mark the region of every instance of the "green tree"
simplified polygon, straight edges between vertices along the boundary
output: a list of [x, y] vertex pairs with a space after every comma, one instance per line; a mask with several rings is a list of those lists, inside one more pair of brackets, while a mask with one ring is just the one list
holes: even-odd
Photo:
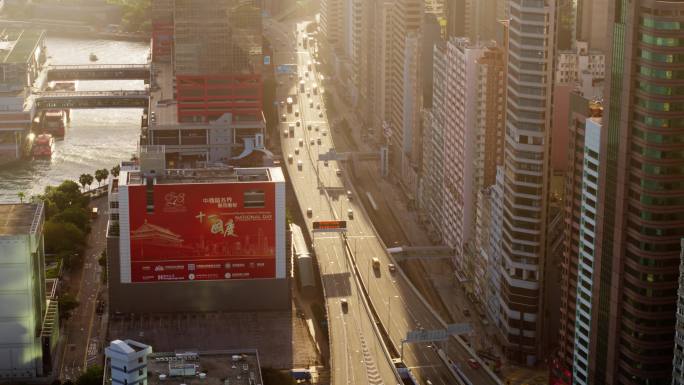
[[108, 0], [109, 3], [120, 5], [122, 8], [122, 21], [121, 23], [124, 30], [131, 32], [149, 32], [151, 29], [151, 25], [150, 21], [151, 17], [149, 10], [150, 10], [151, 0]]
[[23, 203], [25, 198], [25, 193], [21, 191], [17, 193], [18, 198], [20, 199], [20, 203], [24, 204]]
[[71, 316], [71, 311], [75, 309], [79, 306], [79, 302], [78, 302], [73, 294], [69, 293], [65, 293], [59, 296], [58, 303], [60, 315], [64, 318], [69, 318], [70, 314]]
[[72, 206], [56, 214], [52, 217], [51, 221], [57, 223], [70, 223], [75, 225], [79, 229], [84, 232], [88, 232], [90, 223], [90, 219], [87, 211], [80, 207]]
[[94, 179], [92, 175], [90, 174], [81, 174], [79, 178], [79, 182], [83, 187], [84, 191], [87, 184], [88, 187], [89, 186], [92, 184]]
[[98, 183], [98, 188], [101, 184], [101, 180], [106, 180], [109, 174], [109, 171], [105, 168], [101, 169], [99, 169], [95, 171], [95, 179], [96, 179]]
[[53, 186], [49, 186], [45, 188], [45, 193], [37, 198], [41, 200], [46, 204], [47, 214], [48, 219], [69, 207], [74, 206], [83, 208], [85, 210], [90, 200], [81, 193], [79, 186], [75, 181], [65, 181], [57, 187]]
[[80, 253], [84, 248], [86, 239], [85, 233], [74, 224], [69, 222], [56, 222], [52, 220], [45, 221], [44, 229], [45, 251], [48, 253], [66, 253], [71, 254]]
[[117, 166], [112, 167], [110, 171], [111, 175], [115, 177], [118, 177], [120, 172], [120, 165], [115, 165]]

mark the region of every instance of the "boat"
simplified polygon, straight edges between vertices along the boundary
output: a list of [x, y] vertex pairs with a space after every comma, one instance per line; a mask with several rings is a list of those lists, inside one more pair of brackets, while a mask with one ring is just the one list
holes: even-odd
[[50, 158], [54, 152], [55, 145], [54, 138], [49, 134], [39, 134], [35, 139], [32, 146], [31, 153], [34, 158]]
[[57, 137], [64, 137], [65, 133], [66, 121], [66, 114], [64, 110], [48, 110], [44, 112], [43, 117], [42, 126], [45, 131], [50, 134]]
[[98, 58], [94, 53], [90, 53], [89, 58], [91, 62], [99, 61], [98, 60]]

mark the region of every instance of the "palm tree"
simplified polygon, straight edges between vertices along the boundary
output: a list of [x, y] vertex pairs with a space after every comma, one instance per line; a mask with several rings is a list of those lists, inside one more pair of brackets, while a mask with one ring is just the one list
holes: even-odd
[[17, 194], [20, 200], [20, 203], [22, 203], [22, 205], [25, 198], [25, 193], [22, 191], [18, 192]]
[[88, 184], [87, 181], [88, 174], [81, 174], [79, 178], [79, 182], [82, 186], [85, 191], [85, 186]]
[[96, 179], [98, 183], [98, 186], [99, 188], [102, 180], [106, 180], [109, 174], [109, 171], [105, 168], [101, 169], [99, 169], [95, 171], [95, 179]]
[[117, 165], [113, 167], [112, 168], [110, 171], [111, 175], [115, 177], [119, 177], [118, 176], [120, 172], [120, 165]]
[[90, 189], [90, 185], [93, 183], [94, 179], [94, 177], [90, 174], [86, 174], [86, 184], [87, 184], [89, 189]]

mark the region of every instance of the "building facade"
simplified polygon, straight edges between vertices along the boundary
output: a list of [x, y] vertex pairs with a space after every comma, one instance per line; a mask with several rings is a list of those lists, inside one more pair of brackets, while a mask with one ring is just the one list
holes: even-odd
[[568, 156], [565, 174], [564, 209], [564, 217], [563, 256], [560, 303], [560, 321], [558, 347], [559, 360], [558, 364], [560, 372], [570, 374], [572, 370], [575, 345], [575, 332], [576, 298], [578, 290], [578, 268], [580, 249], [580, 240], [579, 233], [582, 208], [582, 183], [584, 176], [585, 133], [588, 117], [602, 117], [602, 108], [600, 103], [590, 101], [575, 93], [570, 93], [570, 112], [569, 135], [566, 144]]
[[147, 364], [148, 357], [152, 352], [152, 347], [132, 340], [115, 340], [110, 342], [109, 346], [105, 348], [105, 356], [109, 361], [109, 365], [111, 377], [111, 384], [116, 385], [147, 385], [147, 375], [148, 377]]
[[548, 204], [550, 134], [555, 33], [555, 1], [509, 1], [510, 22], [508, 33], [508, 62], [504, 188], [504, 214], [502, 240], [503, 264], [501, 284], [501, 333], [507, 357], [516, 362], [533, 365], [543, 356], [542, 347], [545, 310], [543, 271], [545, 265]]
[[467, 243], [471, 242], [474, 230], [475, 206], [475, 192], [473, 185], [475, 180], [476, 136], [478, 90], [478, 74], [477, 61], [483, 56], [484, 48], [471, 44], [467, 38], [451, 38], [447, 43], [447, 77], [446, 106], [444, 136], [444, 153], [449, 155], [444, 157], [445, 162], [444, 183], [444, 243], [457, 251], [454, 262], [457, 271], [464, 275], [470, 270], [467, 266], [471, 254], [466, 252]]
[[682, 250], [681, 255], [681, 260], [679, 270], [679, 280], [677, 305], [675, 337], [672, 380], [672, 385], [680, 385], [684, 384], [684, 237], [681, 242], [681, 246]]
[[45, 217], [44, 206], [40, 204], [0, 204], [0, 211], [0, 265], [0, 307], [2, 314], [0, 321], [0, 379], [19, 381], [49, 375], [51, 346], [43, 347], [42, 335], [44, 319], [47, 315], [48, 305], [46, 301], [45, 264], [43, 229]]
[[604, 115], [606, 122], [601, 138], [601, 161], [599, 178], [598, 217], [592, 292], [592, 309], [589, 374], [591, 383], [652, 384], [670, 384], [672, 375], [672, 337], [674, 332], [678, 281], [677, 267], [680, 263], [680, 240], [684, 235], [684, 171], [681, 159], [684, 152], [684, 105], [681, 99], [684, 71], [681, 66], [684, 26], [684, 2], [643, 0], [610, 2], [609, 15], [610, 47]]
[[579, 234], [577, 278], [577, 292], [576, 296], [575, 325], [573, 368], [574, 384], [589, 384], [589, 362], [591, 358], [589, 354], [589, 345], [591, 329], [592, 290], [593, 280], [593, 266], [594, 266], [598, 195], [599, 188], [598, 173], [600, 162], [600, 142], [602, 122], [600, 117], [592, 117], [586, 120], [586, 126], [584, 134], [582, 183], [581, 184], [581, 204], [579, 226]]
[[[270, 310], [289, 308], [289, 285], [285, 257], [285, 202], [284, 177], [280, 168], [219, 168], [170, 170], [164, 168], [163, 158], [141, 153], [140, 166], [122, 167], [119, 177], [111, 179], [109, 186], [110, 217], [107, 235], [109, 306], [111, 312], [132, 313], [146, 313], [174, 311]], [[157, 298], [173, 298], [167, 301], [158, 301]]]

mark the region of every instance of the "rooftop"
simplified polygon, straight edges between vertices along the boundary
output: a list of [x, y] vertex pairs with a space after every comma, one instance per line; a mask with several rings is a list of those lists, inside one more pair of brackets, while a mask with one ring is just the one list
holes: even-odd
[[[186, 169], [172, 169], [166, 170], [162, 173], [155, 175], [155, 184], [161, 184], [222, 183], [257, 182], [281, 182], [285, 180], [281, 169], [277, 167], [264, 167], [244, 168], [224, 167], [222, 168]], [[139, 185], [144, 183], [142, 172], [138, 171], [127, 172], [127, 185]]]
[[42, 215], [43, 209], [42, 204], [0, 204], [0, 237], [5, 236], [12, 236], [33, 233], [39, 224], [40, 219]]
[[45, 31], [41, 30], [29, 30], [9, 28], [2, 28], [0, 32], [0, 59], [2, 63], [26, 63], [40, 42], [45, 36]]
[[[154, 353], [148, 357], [148, 385], [162, 384], [167, 385], [192, 384], [213, 385], [243, 385], [262, 384], [260, 365], [257, 350], [241, 351], [226, 351], [200, 352], [196, 355], [185, 352], [180, 353], [176, 352]], [[193, 375], [179, 376], [170, 376], [171, 367], [178, 372], [188, 371], [197, 373]], [[201, 379], [199, 373], [205, 373], [206, 377]], [[162, 374], [166, 375], [166, 379], [159, 379]]]

